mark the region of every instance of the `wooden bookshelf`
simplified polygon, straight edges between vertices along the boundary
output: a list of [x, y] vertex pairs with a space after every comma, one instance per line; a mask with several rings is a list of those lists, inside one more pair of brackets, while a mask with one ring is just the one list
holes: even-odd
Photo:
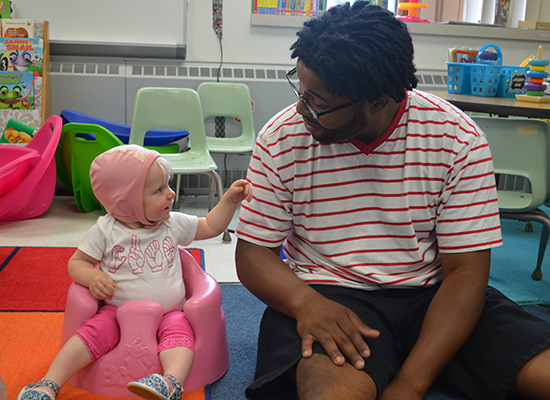
[[42, 100], [41, 121], [42, 125], [51, 114], [51, 96], [50, 73], [50, 50], [49, 27], [49, 21], [44, 21], [44, 52], [43, 79]]

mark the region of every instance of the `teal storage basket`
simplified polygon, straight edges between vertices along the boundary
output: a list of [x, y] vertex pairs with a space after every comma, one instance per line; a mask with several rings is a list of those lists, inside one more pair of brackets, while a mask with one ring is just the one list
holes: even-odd
[[471, 83], [471, 94], [477, 96], [492, 97], [496, 96], [501, 74], [500, 72], [502, 63], [502, 54], [500, 48], [494, 44], [486, 44], [479, 50], [478, 55], [490, 47], [494, 48], [496, 50], [498, 57], [496, 64], [483, 64], [479, 62], [479, 56], [476, 63], [472, 65], [470, 73]]
[[465, 94], [471, 94], [470, 83], [470, 69], [473, 64], [454, 62], [446, 62], [447, 68], [447, 75], [448, 79], [447, 84], [448, 93]]

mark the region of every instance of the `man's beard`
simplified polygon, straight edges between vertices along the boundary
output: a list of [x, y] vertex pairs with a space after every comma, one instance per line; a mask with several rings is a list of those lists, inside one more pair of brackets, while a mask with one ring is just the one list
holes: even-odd
[[335, 129], [331, 129], [321, 126], [317, 123], [307, 121], [324, 129], [320, 132], [312, 133], [312, 137], [320, 143], [335, 143], [345, 141], [356, 136], [364, 131], [368, 124], [364, 113], [356, 110], [352, 121], [343, 127]]

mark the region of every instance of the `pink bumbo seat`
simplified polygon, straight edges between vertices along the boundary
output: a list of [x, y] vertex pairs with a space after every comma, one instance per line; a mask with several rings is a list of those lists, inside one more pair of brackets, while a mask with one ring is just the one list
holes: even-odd
[[[127, 383], [153, 373], [162, 374], [162, 369], [157, 352], [158, 348], [156, 337], [157, 328], [162, 316], [162, 307], [157, 303], [150, 301], [128, 301], [120, 306], [117, 311], [117, 317], [121, 330], [121, 338], [118, 346], [79, 372], [69, 381], [76, 386], [97, 394], [119, 397], [136, 397], [126, 389]], [[195, 337], [195, 357], [189, 376], [183, 385], [185, 393], [198, 389], [214, 382], [223, 376], [229, 367], [229, 352], [224, 312], [221, 306], [222, 297], [220, 287], [212, 277], [204, 272], [192, 256], [185, 250], [179, 248], [187, 296], [184, 311], [194, 331]], [[62, 334], [61, 346], [69, 339], [84, 322], [95, 314], [100, 306], [99, 301], [92, 296], [87, 288], [73, 282], [68, 293]]]
[[33, 138], [23, 149], [11, 144], [0, 145], [0, 169], [3, 181], [0, 197], [0, 221], [12, 221], [32, 218], [42, 214], [49, 208], [53, 199], [56, 183], [56, 172], [55, 153], [60, 137], [62, 125], [61, 117], [54, 115], [48, 118]]

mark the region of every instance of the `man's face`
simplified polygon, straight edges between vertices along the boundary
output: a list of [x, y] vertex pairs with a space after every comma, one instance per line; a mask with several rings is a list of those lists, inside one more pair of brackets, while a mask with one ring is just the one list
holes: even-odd
[[[306, 128], [311, 134], [314, 139], [323, 143], [331, 143], [344, 141], [364, 133], [367, 129], [369, 124], [365, 110], [369, 106], [363, 99], [348, 107], [320, 116], [318, 122], [314, 119], [305, 104], [301, 100], [297, 104], [297, 112], [302, 115]], [[324, 84], [313, 71], [307, 68], [304, 63], [298, 60], [297, 67], [297, 73], [300, 80], [300, 92], [309, 105], [319, 112], [347, 103], [350, 99], [345, 97], [330, 95], [327, 91]]]

